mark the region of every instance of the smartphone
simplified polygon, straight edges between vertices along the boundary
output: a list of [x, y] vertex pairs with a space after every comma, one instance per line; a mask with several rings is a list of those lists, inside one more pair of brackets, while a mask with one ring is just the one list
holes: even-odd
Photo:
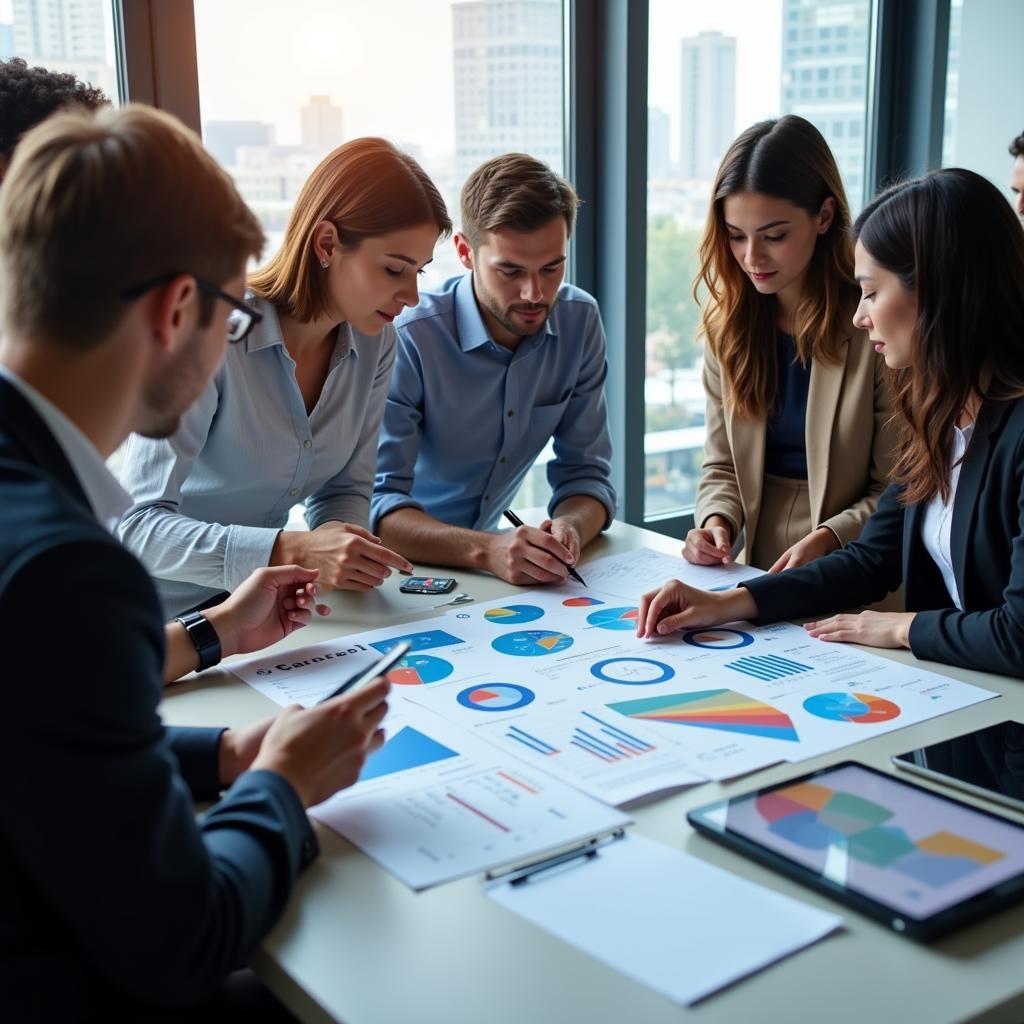
[[411, 643], [403, 641], [395, 646], [368, 668], [352, 676], [343, 682], [330, 693], [317, 702], [320, 704], [353, 690], [377, 677], [385, 674], [411, 650]]
[[1005, 721], [995, 725], [944, 741], [893, 756], [893, 764], [901, 769], [1012, 808], [1024, 813], [1024, 724], [1014, 721]]
[[455, 587], [457, 582], [456, 578], [413, 576], [404, 581], [400, 587], [400, 591], [405, 593], [435, 595], [450, 593]]

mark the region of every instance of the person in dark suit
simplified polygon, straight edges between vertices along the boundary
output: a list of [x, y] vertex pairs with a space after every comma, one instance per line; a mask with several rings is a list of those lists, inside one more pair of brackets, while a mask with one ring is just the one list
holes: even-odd
[[[893, 372], [894, 402], [901, 437], [893, 478], [858, 541], [804, 567], [748, 581], [731, 592], [706, 593], [674, 580], [642, 598], [637, 635], [649, 636], [740, 619], [762, 622], [825, 615], [805, 628], [822, 640], [908, 648], [919, 658], [1024, 677], [1024, 235], [1003, 196], [987, 180], [967, 170], [947, 169], [893, 187], [873, 200], [856, 220], [856, 275], [863, 293], [854, 323], [864, 329]], [[830, 614], [878, 600], [904, 584], [906, 613]]]
[[[298, 874], [318, 853], [304, 809], [356, 780], [367, 753], [381, 746], [386, 680], [311, 709], [293, 708], [242, 729], [169, 729], [158, 718], [163, 679], [214, 663], [221, 654], [257, 649], [309, 620], [314, 573], [294, 566], [261, 569], [215, 612], [165, 627], [149, 575], [109, 532], [130, 502], [103, 462], [132, 429], [158, 437], [170, 433], [223, 357], [228, 339], [241, 340], [254, 319], [242, 299], [245, 261], [261, 247], [262, 231], [230, 181], [182, 124], [161, 112], [130, 106], [118, 111], [58, 114], [24, 136], [0, 191], [0, 267], [4, 320], [0, 354], [0, 615], [4, 685], [0, 735], [0, 997], [10, 1020], [168, 1020], [175, 1008], [211, 1006], [229, 973], [245, 960], [278, 918]], [[228, 791], [197, 823], [192, 800], [213, 798]], [[192, 1008], [183, 1019], [206, 1019]]]

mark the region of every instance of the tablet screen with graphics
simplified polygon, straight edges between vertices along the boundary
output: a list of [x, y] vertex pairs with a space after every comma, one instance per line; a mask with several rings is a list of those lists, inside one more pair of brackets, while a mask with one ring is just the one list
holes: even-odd
[[1024, 894], [1024, 828], [1008, 820], [855, 763], [848, 762], [796, 780], [690, 812], [691, 823], [701, 831], [816, 886], [901, 930], [922, 938], [945, 931], [1006, 905], [1016, 893]]

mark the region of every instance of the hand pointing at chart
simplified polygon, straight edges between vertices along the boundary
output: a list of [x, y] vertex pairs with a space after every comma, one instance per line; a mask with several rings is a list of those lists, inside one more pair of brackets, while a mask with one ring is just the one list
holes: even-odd
[[673, 579], [662, 585], [659, 589], [646, 593], [641, 600], [637, 617], [637, 636], [642, 639], [663, 636], [678, 630], [713, 626], [732, 621], [755, 619], [759, 613], [756, 604], [748, 589], [740, 586], [726, 592], [706, 592]]

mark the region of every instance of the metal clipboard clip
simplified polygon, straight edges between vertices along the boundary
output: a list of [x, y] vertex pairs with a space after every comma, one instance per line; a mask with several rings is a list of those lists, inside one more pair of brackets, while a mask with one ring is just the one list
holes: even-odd
[[485, 882], [503, 882], [515, 887], [526, 883], [540, 874], [576, 862], [588, 861], [598, 856], [600, 848], [625, 837], [625, 827], [619, 827], [608, 833], [593, 837], [582, 843], [558, 850], [543, 857], [523, 864], [490, 870], [485, 875]]

